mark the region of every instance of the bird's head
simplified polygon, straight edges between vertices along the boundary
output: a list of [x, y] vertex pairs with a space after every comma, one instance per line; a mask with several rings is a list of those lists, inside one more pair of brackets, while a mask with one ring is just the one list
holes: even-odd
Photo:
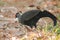
[[18, 12], [18, 14], [17, 12], [15, 16], [16, 20], [16, 21], [20, 20], [22, 15], [22, 12]]
[[17, 18], [21, 16], [22, 14], [22, 12], [20, 11], [16, 13], [15, 18]]

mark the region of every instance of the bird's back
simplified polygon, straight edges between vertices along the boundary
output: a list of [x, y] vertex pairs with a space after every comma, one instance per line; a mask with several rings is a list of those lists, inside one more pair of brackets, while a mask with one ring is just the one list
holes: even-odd
[[22, 20], [26, 21], [29, 20], [35, 16], [41, 11], [39, 10], [32, 10], [25, 12], [22, 16]]

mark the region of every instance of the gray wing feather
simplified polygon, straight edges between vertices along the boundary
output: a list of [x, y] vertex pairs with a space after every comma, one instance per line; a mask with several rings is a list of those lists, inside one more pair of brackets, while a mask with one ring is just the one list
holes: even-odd
[[22, 20], [25, 20], [26, 21], [32, 18], [37, 15], [40, 11], [41, 10], [30, 10], [32, 11], [25, 12], [22, 16]]

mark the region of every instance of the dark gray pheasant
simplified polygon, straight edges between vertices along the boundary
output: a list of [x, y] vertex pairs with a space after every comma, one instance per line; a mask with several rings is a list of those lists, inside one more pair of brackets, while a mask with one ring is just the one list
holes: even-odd
[[31, 10], [29, 11], [28, 11], [21, 15], [18, 11], [18, 13], [16, 13], [16, 18], [18, 18], [18, 19], [21, 24], [30, 26], [32, 28], [34, 25], [36, 29], [36, 26], [37, 28], [36, 24], [40, 18], [44, 17], [48, 17], [52, 19], [54, 23], [54, 27], [57, 23], [57, 18], [52, 14], [46, 10], [42, 11], [38, 10]]

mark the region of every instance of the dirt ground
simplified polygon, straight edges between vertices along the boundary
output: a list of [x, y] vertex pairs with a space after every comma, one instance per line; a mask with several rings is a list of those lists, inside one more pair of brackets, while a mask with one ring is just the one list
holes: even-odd
[[[36, 10], [34, 9], [43, 10], [41, 11], [46, 10], [47, 10], [57, 17], [59, 21], [60, 19], [60, 1], [58, 0], [0, 0], [0, 40], [39, 40], [40, 37], [42, 40], [49, 40], [49, 37], [44, 34], [44, 30], [43, 32], [40, 30], [34, 29], [37, 31], [31, 31], [25, 27], [25, 25], [20, 24], [20, 23], [15, 21], [15, 16], [17, 12], [21, 11], [23, 13], [29, 10]], [[53, 24], [53, 23], [51, 19], [49, 18], [42, 18], [38, 21], [37, 25], [38, 29], [40, 27], [44, 27], [50, 24], [54, 25]], [[54, 38], [56, 36], [54, 33]], [[48, 32], [47, 35], [49, 35], [50, 36]], [[60, 23], [60, 21], [57, 22]], [[55, 39], [50, 39], [53, 40]]]

